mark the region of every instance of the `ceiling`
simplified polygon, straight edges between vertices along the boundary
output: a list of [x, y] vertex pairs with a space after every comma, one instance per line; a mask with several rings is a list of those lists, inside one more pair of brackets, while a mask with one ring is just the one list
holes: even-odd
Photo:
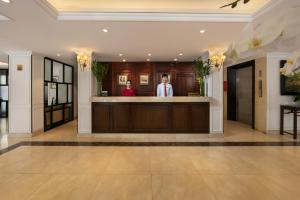
[[[70, 63], [74, 61], [75, 55], [74, 51], [78, 49], [89, 49], [96, 53], [101, 60], [106, 61], [121, 61], [120, 52], [127, 61], [144, 61], [148, 58], [147, 54], [151, 52], [151, 61], [170, 61], [177, 57], [181, 61], [190, 61], [198, 57], [200, 53], [207, 49], [217, 47], [226, 47], [239, 36], [240, 33], [245, 26], [247, 22], [176, 22], [158, 21], [154, 22], [130, 21], [82, 21], [78, 20], [64, 21], [60, 21], [35, 2], [39, 0], [23, 0], [21, 1], [15, 1], [11, 4], [6, 4], [0, 3], [0, 14], [9, 17], [10, 21], [0, 21], [0, 52], [6, 52], [12, 50], [28, 50]], [[49, 0], [56, 6], [58, 10], [66, 10], [66, 5], [69, 10], [74, 10], [77, 4], [77, 10], [85, 11], [93, 7], [97, 9], [102, 9], [98, 6], [95, 6], [96, 0], [85, 0], [84, 4], [78, 0]], [[206, 5], [210, 5], [209, 8], [216, 4], [223, 4], [229, 1], [217, 0], [210, 4], [211, 0], [190, 0], [182, 1], [176, 0], [169, 4], [179, 7], [180, 3], [185, 2], [191, 7], [197, 4], [200, 9]], [[153, 1], [139, 0], [144, 6], [149, 4], [154, 7], [170, 1]], [[96, 1], [103, 3], [103, 8], [113, 6], [112, 2], [117, 3], [119, 0]], [[268, 1], [263, 0], [256, 0], [257, 4], [262, 5]], [[131, 1], [127, 1], [129, 5], [142, 5], [141, 3], [135, 4]], [[206, 30], [206, 34], [199, 34], [202, 29]], [[101, 32], [103, 28], [108, 29], [108, 33]], [[253, 8], [247, 8], [248, 12], [254, 12]], [[86, 7], [79, 6], [79, 2]], [[183, 56], [178, 55], [183, 52]], [[59, 58], [56, 54], [60, 54]]]
[[48, 0], [58, 11], [69, 12], [180, 12], [215, 13], [238, 13], [251, 14], [255, 12], [271, 1], [269, 0], [251, 0], [248, 4], [244, 5], [242, 4], [234, 9], [228, 8], [220, 9], [221, 5], [227, 4], [233, 2], [233, 0], [84, 0], [84, 2], [81, 0]]

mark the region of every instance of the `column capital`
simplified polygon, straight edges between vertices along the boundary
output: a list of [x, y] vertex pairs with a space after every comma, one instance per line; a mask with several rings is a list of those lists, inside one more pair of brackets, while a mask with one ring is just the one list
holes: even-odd
[[18, 50], [14, 51], [6, 51], [6, 53], [10, 56], [31, 56], [32, 55], [32, 51], [27, 51]]

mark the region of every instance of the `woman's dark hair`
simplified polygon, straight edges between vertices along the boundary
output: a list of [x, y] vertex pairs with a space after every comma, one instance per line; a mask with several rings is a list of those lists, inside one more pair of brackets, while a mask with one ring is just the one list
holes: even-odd
[[126, 83], [129, 82], [130, 82], [131, 85], [132, 83], [132, 81], [131, 80], [127, 80]]
[[168, 79], [168, 75], [167, 74], [163, 74], [162, 77], [163, 79], [163, 77], [167, 77]]

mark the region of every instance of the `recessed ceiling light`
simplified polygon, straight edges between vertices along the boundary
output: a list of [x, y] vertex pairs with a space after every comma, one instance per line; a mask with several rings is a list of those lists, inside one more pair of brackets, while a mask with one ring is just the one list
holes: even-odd
[[149, 62], [150, 60], [148, 57], [147, 61]]
[[62, 55], [58, 53], [57, 56], [58, 57], [60, 57]]
[[173, 60], [176, 62], [179, 60], [176, 58]]
[[124, 55], [121, 53], [118, 55], [121, 57]]
[[206, 32], [204, 29], [199, 31], [201, 32], [200, 33], [202, 34]]
[[11, 0], [1, 0], [2, 2], [7, 3], [11, 3]]
[[183, 53], [179, 53], [179, 56], [183, 56]]
[[150, 53], [148, 53], [149, 58], [151, 56], [153, 55]]
[[102, 32], [107, 33], [108, 31], [108, 29], [102, 29]]
[[126, 62], [126, 59], [121, 60], [124, 62]]

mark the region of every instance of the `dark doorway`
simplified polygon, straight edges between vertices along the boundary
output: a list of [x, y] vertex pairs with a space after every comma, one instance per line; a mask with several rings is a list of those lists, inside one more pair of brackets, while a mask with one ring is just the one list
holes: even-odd
[[255, 60], [243, 63], [227, 68], [228, 92], [228, 97], [227, 95], [228, 100], [227, 107], [228, 111], [227, 116], [228, 120], [239, 121], [246, 124], [251, 125], [253, 129], [255, 126], [255, 68]]
[[8, 118], [8, 69], [0, 69], [0, 118]]

